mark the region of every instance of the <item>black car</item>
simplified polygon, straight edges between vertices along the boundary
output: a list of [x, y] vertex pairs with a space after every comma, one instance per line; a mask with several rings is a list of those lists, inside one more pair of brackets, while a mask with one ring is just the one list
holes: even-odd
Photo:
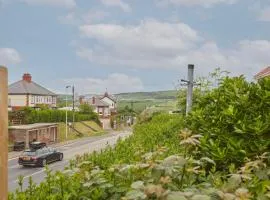
[[16, 141], [14, 144], [13, 150], [16, 151], [21, 151], [25, 149], [25, 142], [23, 141]]
[[59, 161], [61, 161], [63, 158], [63, 153], [56, 150], [57, 149], [45, 147], [44, 148], [38, 149], [37, 150], [33, 149], [27, 150], [22, 153], [18, 160], [19, 165], [28, 166], [40, 166], [42, 167], [52, 162]]
[[35, 141], [37, 142], [31, 142], [29, 145], [30, 149], [31, 149], [35, 150], [40, 149], [44, 147], [46, 147], [46, 143]]

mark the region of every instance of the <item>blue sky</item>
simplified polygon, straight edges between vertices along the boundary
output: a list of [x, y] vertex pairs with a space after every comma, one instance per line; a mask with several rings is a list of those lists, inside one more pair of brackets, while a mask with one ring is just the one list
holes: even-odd
[[9, 70], [9, 83], [21, 79], [22, 74], [26, 72], [31, 73], [34, 81], [56, 92], [63, 92], [66, 84], [75, 84], [78, 93], [103, 93], [107, 87], [110, 93], [174, 89], [174, 83], [178, 80], [187, 76], [187, 64], [194, 63], [196, 76], [204, 76], [218, 67], [229, 71], [234, 75], [244, 74], [249, 80], [259, 71], [270, 64], [270, 0], [110, 0], [0, 0], [0, 65], [6, 65]]

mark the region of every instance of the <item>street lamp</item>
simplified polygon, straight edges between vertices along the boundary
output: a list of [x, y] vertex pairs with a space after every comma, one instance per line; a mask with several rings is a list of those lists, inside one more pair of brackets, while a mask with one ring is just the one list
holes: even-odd
[[67, 89], [70, 88], [71, 88], [71, 86], [67, 86], [65, 87], [66, 99], [66, 140], [68, 136], [68, 111], [67, 108], [68, 110], [67, 101]]

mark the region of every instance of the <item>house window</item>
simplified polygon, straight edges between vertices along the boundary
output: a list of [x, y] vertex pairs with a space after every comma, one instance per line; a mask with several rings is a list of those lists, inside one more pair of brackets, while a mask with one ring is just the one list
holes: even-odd
[[31, 103], [34, 104], [35, 102], [35, 96], [32, 96], [31, 99]]

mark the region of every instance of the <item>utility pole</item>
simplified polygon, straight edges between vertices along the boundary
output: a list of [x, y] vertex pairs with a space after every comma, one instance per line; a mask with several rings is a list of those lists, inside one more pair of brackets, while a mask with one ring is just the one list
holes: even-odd
[[66, 95], [66, 140], [68, 136], [68, 105], [67, 104], [68, 100], [67, 97], [68, 99], [67, 94], [67, 89], [71, 87], [72, 86], [66, 86], [66, 91], [65, 89]]
[[8, 198], [8, 172], [7, 168], [8, 152], [8, 73], [7, 68], [0, 66], [0, 120], [0, 171], [0, 200], [7, 200]]
[[188, 67], [188, 80], [185, 80], [181, 79], [181, 82], [185, 82], [187, 87], [187, 91], [186, 106], [186, 115], [188, 115], [188, 114], [191, 110], [192, 106], [193, 90], [194, 85], [199, 85], [194, 82], [194, 66], [193, 64], [189, 64]]
[[72, 89], [72, 104], [73, 118], [73, 122], [72, 125], [74, 129], [75, 114], [75, 89], [73, 84]]

